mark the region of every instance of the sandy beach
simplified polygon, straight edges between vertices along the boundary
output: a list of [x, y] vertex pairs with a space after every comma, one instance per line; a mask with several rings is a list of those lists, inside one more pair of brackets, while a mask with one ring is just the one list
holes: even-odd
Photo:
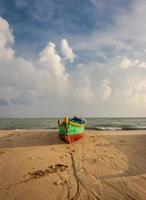
[[59, 139], [57, 131], [35, 130], [12, 130], [4, 131], [0, 130], [0, 200], [64, 200], [68, 199], [91, 200], [145, 200], [146, 198], [146, 131], [86, 131], [85, 137], [80, 140], [69, 145]]

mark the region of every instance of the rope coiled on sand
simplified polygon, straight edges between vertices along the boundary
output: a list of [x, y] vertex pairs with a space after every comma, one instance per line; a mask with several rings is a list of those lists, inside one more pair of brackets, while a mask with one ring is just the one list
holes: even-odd
[[77, 187], [75, 195], [69, 200], [76, 200], [78, 198], [80, 190], [79, 179], [77, 175], [76, 170], [74, 159], [73, 154], [74, 153], [70, 152], [72, 162], [74, 173], [74, 175], [76, 179]]

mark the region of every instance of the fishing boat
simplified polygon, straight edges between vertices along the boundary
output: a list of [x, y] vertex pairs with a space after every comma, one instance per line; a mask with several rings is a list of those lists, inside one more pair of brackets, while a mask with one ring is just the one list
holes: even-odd
[[72, 142], [81, 138], [84, 136], [85, 124], [85, 120], [84, 120], [80, 118], [75, 117], [71, 119], [69, 119], [65, 117], [63, 121], [58, 120], [59, 134], [60, 138], [68, 143], [72, 143]]

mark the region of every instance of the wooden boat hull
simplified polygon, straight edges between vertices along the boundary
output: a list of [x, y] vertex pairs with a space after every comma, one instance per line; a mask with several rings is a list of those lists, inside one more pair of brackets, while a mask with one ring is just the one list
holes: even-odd
[[82, 134], [71, 135], [67, 135], [59, 134], [60, 138], [66, 142], [70, 144], [71, 143], [83, 137], [84, 135], [84, 133], [80, 133]]
[[84, 135], [84, 130], [85, 124], [80, 124], [70, 121], [66, 121], [68, 122], [63, 121], [62, 123], [58, 125], [59, 129], [59, 134], [60, 138], [68, 143], [74, 142], [75, 141], [83, 137]]

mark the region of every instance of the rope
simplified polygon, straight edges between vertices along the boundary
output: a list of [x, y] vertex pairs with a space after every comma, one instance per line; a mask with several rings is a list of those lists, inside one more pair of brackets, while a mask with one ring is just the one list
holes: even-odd
[[[69, 200], [76, 200], [78, 198], [80, 189], [79, 180], [78, 176], [77, 176], [75, 164], [73, 154], [74, 153], [70, 152], [72, 162], [74, 173], [74, 175], [76, 179], [77, 187], [75, 195]], [[72, 151], [71, 145], [70, 148]]]

